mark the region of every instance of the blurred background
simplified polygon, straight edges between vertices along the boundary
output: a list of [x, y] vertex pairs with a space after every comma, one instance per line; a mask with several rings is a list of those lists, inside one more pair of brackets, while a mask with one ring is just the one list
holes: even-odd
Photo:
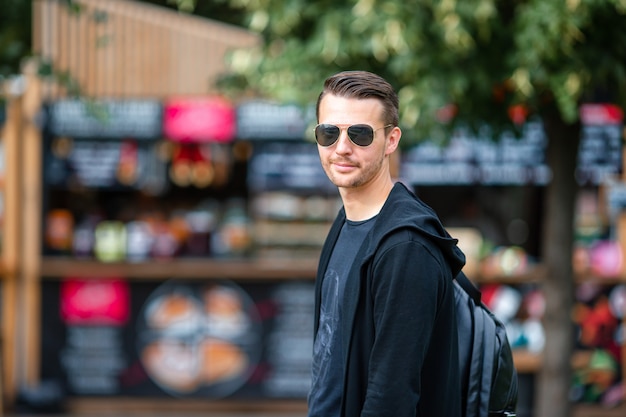
[[316, 97], [326, 76], [343, 69], [367, 69], [385, 76], [400, 91], [403, 143], [393, 159], [393, 173], [435, 210], [467, 255], [466, 274], [482, 289], [484, 303], [506, 324], [520, 379], [518, 416], [623, 416], [626, 412], [626, 237], [623, 110], [626, 100], [626, 4], [619, 1], [353, 1], [247, 1], [4, 0], [0, 8], [0, 312], [0, 409], [4, 414], [291, 416], [306, 416], [313, 319], [313, 284], [320, 247], [341, 203], [336, 190], [321, 170], [313, 136]]

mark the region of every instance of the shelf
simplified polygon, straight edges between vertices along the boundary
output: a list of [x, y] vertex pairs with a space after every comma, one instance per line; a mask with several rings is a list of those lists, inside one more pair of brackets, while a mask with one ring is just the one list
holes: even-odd
[[163, 415], [163, 413], [185, 416], [200, 415], [240, 416], [247, 415], [253, 416], [258, 414], [278, 416], [306, 416], [307, 405], [305, 399], [296, 399], [292, 400], [276, 399], [253, 400], [249, 399], [235, 400], [206, 400], [185, 398], [185, 400], [169, 398], [153, 398], [145, 399], [130, 397], [117, 397], [113, 400], [109, 398], [90, 397], [76, 398], [68, 398], [67, 405], [68, 413], [78, 416], [105, 415], [150, 415], [154, 414]]
[[105, 263], [92, 260], [77, 260], [72, 258], [44, 257], [41, 263], [41, 276], [48, 278], [58, 278], [69, 277], [92, 278], [115, 277], [142, 279], [167, 279], [174, 278], [197, 279], [217, 278], [232, 279], [251, 279], [276, 280], [301, 278], [314, 279], [317, 267], [317, 259], [275, 259], [259, 260], [255, 259], [225, 260], [189, 259], [155, 260], [139, 263], [128, 263], [124, 262], [110, 263]]
[[[151, 412], [156, 413], [168, 412], [183, 415], [213, 414], [227, 416], [254, 415], [254, 413], [267, 413], [267, 415], [284, 416], [306, 416], [306, 400], [300, 400], [247, 400], [243, 401], [221, 400], [206, 401], [189, 399], [182, 401], [176, 399], [158, 398], [142, 399], [134, 398], [116, 397], [115, 400], [98, 398], [70, 398], [67, 402], [67, 408], [70, 415], [83, 416], [106, 413], [113, 414], [147, 415]], [[594, 404], [574, 404], [572, 408], [572, 417], [623, 417], [626, 413], [626, 404], [621, 404], [613, 408], [609, 408]]]
[[[526, 272], [517, 274], [505, 275], [506, 274], [489, 275], [479, 274], [475, 277], [470, 277], [478, 284], [488, 284], [492, 283], [503, 284], [513, 284], [540, 283], [547, 278], [547, 271], [545, 266], [541, 265], [536, 265], [529, 268]], [[577, 284], [589, 282], [599, 284], [614, 285], [626, 283], [626, 274], [619, 276], [613, 276], [601, 277], [590, 272], [586, 273], [574, 273], [574, 279]]]
[[515, 367], [518, 373], [522, 374], [535, 373], [540, 369], [542, 360], [541, 354], [533, 353], [523, 349], [513, 349], [513, 358]]
[[[314, 278], [318, 260], [317, 257], [282, 258], [270, 257], [266, 259], [218, 259], [178, 258], [170, 260], [153, 260], [137, 263], [120, 262], [108, 263], [91, 260], [83, 260], [67, 257], [46, 256], [42, 258], [41, 275], [47, 277], [62, 277], [70, 275], [81, 275], [86, 277], [117, 276], [122, 276], [130, 278], [166, 278], [179, 276], [189, 278], [223, 277], [228, 278], [290, 278], [294, 277], [307, 278]], [[512, 275], [484, 276], [479, 275], [471, 280], [478, 284], [512, 284], [539, 283], [546, 278], [546, 269], [541, 266], [536, 266], [525, 273]], [[615, 285], [626, 282], [626, 277], [597, 277], [589, 275], [579, 275], [575, 277], [577, 283], [586, 282], [592, 282], [600, 284]], [[0, 273], [4, 268], [0, 262]]]
[[545, 267], [541, 265], [536, 265], [528, 268], [525, 272], [507, 275], [505, 274], [490, 275], [478, 274], [473, 280], [478, 284], [488, 284], [492, 283], [505, 284], [515, 284], [534, 283], [538, 283], [545, 279], [547, 275], [547, 272]]
[[622, 417], [626, 415], [626, 402], [616, 407], [610, 408], [595, 404], [578, 404], [574, 405], [573, 410], [572, 417]]
[[[513, 349], [513, 355], [514, 363], [518, 373], [534, 373], [538, 372], [542, 365], [542, 357], [541, 353], [535, 353], [527, 351], [526, 349]], [[588, 350], [576, 350], [572, 356], [571, 361], [573, 369], [579, 369], [584, 367], [589, 363], [591, 356], [591, 352]]]
[[623, 283], [626, 283], [626, 275], [618, 276], [612, 276], [602, 277], [589, 273], [582, 274], [576, 274], [575, 279], [576, 283], [590, 283], [608, 285], [615, 285]]

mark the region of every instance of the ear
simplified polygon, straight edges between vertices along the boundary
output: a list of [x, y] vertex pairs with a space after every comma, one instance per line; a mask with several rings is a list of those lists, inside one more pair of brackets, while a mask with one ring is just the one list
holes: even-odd
[[392, 130], [387, 136], [386, 143], [385, 155], [387, 156], [393, 153], [397, 148], [399, 144], [402, 133], [400, 128], [396, 125]]

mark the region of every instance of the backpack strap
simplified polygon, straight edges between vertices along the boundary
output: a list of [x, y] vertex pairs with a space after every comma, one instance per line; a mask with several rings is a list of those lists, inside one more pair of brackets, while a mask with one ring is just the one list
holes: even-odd
[[494, 355], [496, 351], [495, 338], [496, 329], [494, 321], [490, 319], [489, 313], [480, 302], [481, 293], [469, 280], [464, 274], [460, 273], [456, 279], [462, 291], [467, 293], [467, 307], [472, 317], [472, 333], [471, 338], [466, 338], [465, 343], [471, 344], [471, 358], [469, 362], [466, 409], [464, 415], [468, 417], [491, 417], [489, 413], [490, 397], [492, 386], [492, 379], [494, 371]]
[[476, 392], [479, 393], [477, 400], [478, 416], [484, 416], [489, 415], [489, 410], [491, 389], [493, 381], [494, 364], [496, 348], [494, 335], [496, 331], [494, 322], [489, 320], [488, 313], [479, 305], [476, 306], [475, 322], [476, 330], [474, 341], [474, 348], [480, 347], [482, 351], [482, 358], [481, 362], [474, 360], [470, 368], [470, 378], [474, 378], [481, 383], [476, 387]]
[[474, 301], [477, 306], [481, 305], [481, 299], [482, 295], [480, 291], [466, 276], [461, 270], [455, 279], [458, 283], [463, 289]]

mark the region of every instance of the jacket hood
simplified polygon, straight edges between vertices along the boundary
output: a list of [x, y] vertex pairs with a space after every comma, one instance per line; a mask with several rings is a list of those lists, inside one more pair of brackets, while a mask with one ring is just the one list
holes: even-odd
[[424, 236], [442, 252], [450, 267], [453, 277], [457, 275], [465, 264], [465, 256], [457, 245], [458, 239], [452, 238], [445, 229], [435, 212], [403, 184], [398, 182], [394, 186], [385, 204], [379, 213], [366, 247], [366, 258], [370, 257], [374, 252], [379, 242], [392, 233], [400, 229], [411, 229]]

